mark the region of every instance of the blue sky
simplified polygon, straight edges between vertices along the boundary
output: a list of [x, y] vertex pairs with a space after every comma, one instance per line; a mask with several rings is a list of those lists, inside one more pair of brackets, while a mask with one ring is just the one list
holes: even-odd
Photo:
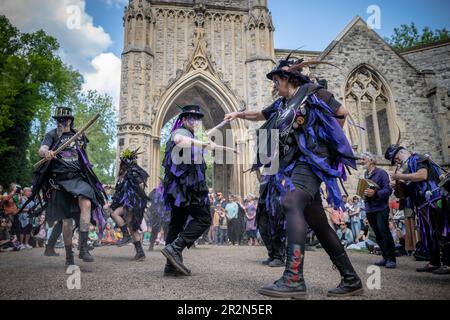
[[[114, 104], [118, 107], [120, 93], [121, 55], [123, 48], [123, 22], [124, 6], [129, 0], [0, 0], [0, 14], [6, 15], [11, 22], [23, 32], [34, 32], [41, 29], [58, 40], [61, 46], [59, 53], [64, 62], [80, 72], [84, 78], [83, 90], [94, 89], [101, 93], [105, 93], [113, 97]], [[367, 21], [369, 17], [367, 10], [370, 5], [378, 5], [381, 12], [381, 27], [377, 32], [383, 37], [392, 35], [394, 28], [403, 24], [416, 23], [421, 30], [426, 25], [433, 29], [444, 28], [450, 29], [450, 0], [322, 0], [318, 1], [292, 0], [268, 0], [276, 29], [275, 36], [275, 47], [282, 49], [294, 49], [303, 45], [303, 50], [324, 50], [357, 14]], [[67, 23], [71, 21], [76, 10], [79, 23], [76, 28], [69, 27]]]
[[[444, 28], [450, 29], [450, 0], [345, 0], [341, 1], [335, 0], [308, 1], [300, 0], [269, 0], [269, 7], [271, 11], [276, 29], [275, 36], [275, 42], [276, 48], [291, 49], [302, 46], [304, 50], [323, 50], [357, 14], [366, 20], [370, 17], [366, 9], [371, 5], [379, 5], [381, 12], [381, 29], [376, 31], [383, 37], [392, 35], [394, 28], [402, 24], [416, 23], [420, 29], [426, 25], [433, 29]], [[87, 0], [86, 12], [94, 18], [94, 24], [102, 26], [111, 36], [113, 43], [111, 49], [118, 57], [121, 53], [123, 32], [122, 26], [123, 5], [108, 5], [106, 0]]]

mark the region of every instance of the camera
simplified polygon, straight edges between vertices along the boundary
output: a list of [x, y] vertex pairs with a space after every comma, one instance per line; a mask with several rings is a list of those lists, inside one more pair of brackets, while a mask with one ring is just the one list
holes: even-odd
[[22, 188], [19, 184], [18, 186], [17, 184], [15, 192], [16, 194], [20, 194], [22, 192]]

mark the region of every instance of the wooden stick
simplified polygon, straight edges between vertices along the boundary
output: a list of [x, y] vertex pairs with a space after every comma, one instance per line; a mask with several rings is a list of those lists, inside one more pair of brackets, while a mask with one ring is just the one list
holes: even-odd
[[[101, 116], [98, 112], [90, 121], [71, 138], [62, 145], [54, 152], [55, 156], [62, 152], [64, 150], [73, 142], [92, 126], [98, 119]], [[47, 159], [43, 158], [33, 166], [35, 170], [36, 169], [48, 161]]]

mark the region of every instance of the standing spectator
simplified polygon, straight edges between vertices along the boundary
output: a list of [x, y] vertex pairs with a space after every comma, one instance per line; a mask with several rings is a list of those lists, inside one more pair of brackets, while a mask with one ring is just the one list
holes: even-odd
[[213, 243], [215, 243], [217, 246], [219, 243], [219, 222], [220, 218], [219, 214], [220, 212], [219, 208], [222, 209], [224, 209], [219, 205], [218, 205], [214, 207], [213, 226], [212, 231], [213, 229], [213, 239], [212, 237]]
[[225, 208], [227, 203], [225, 198], [221, 192], [218, 192], [217, 194], [216, 201], [215, 205], [219, 204], [224, 208]]
[[[32, 200], [27, 206], [23, 208], [22, 212], [19, 214], [20, 228], [20, 242], [22, 245], [22, 249], [26, 248], [31, 249], [32, 247], [29, 243], [32, 230], [33, 226], [32, 225], [32, 211], [34, 207], [34, 203]], [[23, 191], [22, 202], [20, 206], [22, 208], [25, 203], [28, 199], [31, 196], [32, 192], [31, 188], [24, 188]]]
[[350, 245], [354, 244], [354, 237], [351, 230], [347, 228], [347, 224], [344, 222], [343, 221], [340, 225], [340, 228], [337, 232], [338, 237], [344, 247], [346, 248]]
[[0, 217], [4, 217], [3, 202], [4, 193], [4, 189], [3, 185], [0, 184]]
[[256, 216], [256, 209], [257, 207], [254, 201], [254, 200], [253, 196], [249, 196], [248, 201], [246, 205], [246, 230], [247, 236], [249, 240], [249, 246], [253, 246], [257, 245], [257, 237]]
[[365, 221], [367, 218], [365, 207], [365, 203], [363, 198], [358, 197], [359, 201], [358, 200], [358, 205], [360, 209], [360, 215], [359, 213], [360, 219], [360, 225], [362, 229], [364, 226]]
[[20, 206], [22, 203], [21, 193], [22, 189], [20, 186], [15, 183], [11, 183], [8, 194], [4, 195], [3, 200], [3, 207], [4, 213], [12, 223], [12, 234], [15, 235], [20, 246], [20, 242], [19, 240], [21, 228], [18, 214]]
[[245, 204], [240, 197], [235, 196], [235, 200], [238, 206], [238, 210], [237, 233], [237, 240], [238, 245], [241, 245], [242, 241], [243, 240], [246, 228], [246, 219]]
[[366, 198], [365, 204], [367, 217], [370, 225], [373, 229], [375, 233], [377, 241], [384, 259], [374, 264], [378, 266], [384, 266], [387, 268], [396, 268], [395, 244], [389, 229], [389, 216], [390, 212], [389, 207], [389, 198], [392, 193], [392, 189], [390, 185], [389, 175], [386, 171], [376, 167], [376, 157], [370, 153], [364, 153], [362, 156], [362, 161], [366, 170], [365, 173], [365, 178], [371, 180], [378, 185], [378, 188], [370, 188], [365, 190], [364, 194]]
[[218, 237], [217, 241], [219, 246], [221, 246], [227, 243], [228, 224], [227, 217], [225, 211], [220, 204], [219, 204], [216, 209], [219, 216], [219, 222]]
[[356, 237], [359, 235], [361, 228], [360, 213], [361, 207], [360, 209], [359, 197], [355, 196], [350, 204], [348, 212], [349, 214], [351, 229], [354, 236]]
[[410, 203], [409, 199], [402, 199], [400, 202], [400, 208], [404, 211], [405, 225], [405, 249], [408, 255], [410, 256], [414, 254], [417, 242], [416, 229], [416, 221], [412, 203]]
[[214, 221], [215, 213], [215, 204], [216, 200], [215, 195], [213, 189], [209, 188], [209, 192], [210, 210], [211, 219], [212, 223], [210, 229], [209, 227], [208, 239], [209, 243], [216, 243], [216, 234], [217, 228], [216, 230], [217, 224], [216, 226]]
[[229, 202], [226, 206], [225, 208], [228, 224], [228, 237], [232, 244], [232, 245], [236, 245], [238, 241], [239, 224], [238, 215], [239, 210], [239, 206], [234, 196], [230, 196], [229, 198]]

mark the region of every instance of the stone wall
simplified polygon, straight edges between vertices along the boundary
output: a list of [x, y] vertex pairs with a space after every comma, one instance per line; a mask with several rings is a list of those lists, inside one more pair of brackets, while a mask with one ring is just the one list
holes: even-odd
[[450, 90], [450, 41], [446, 41], [446, 42], [426, 47], [408, 50], [401, 53], [401, 55], [420, 71], [431, 70], [435, 73], [435, 79], [437, 84]]
[[[396, 122], [400, 127], [402, 134], [402, 143], [410, 149], [420, 153], [428, 152], [438, 161], [442, 161], [442, 146], [437, 142], [438, 138], [434, 125], [433, 116], [427, 98], [427, 88], [424, 75], [420, 74], [411, 64], [392, 50], [376, 33], [369, 29], [362, 19], [359, 19], [322, 54], [320, 58], [339, 67], [339, 69], [325, 65], [318, 66], [313, 72], [319, 76], [328, 79], [329, 88], [339, 100], [344, 101], [345, 96], [344, 89], [349, 75], [360, 66], [365, 65], [377, 73], [385, 82], [390, 91], [390, 99], [394, 102], [390, 104], [389, 127], [391, 134], [391, 140], [394, 144], [398, 136]], [[356, 120], [358, 115], [353, 115]]]
[[429, 90], [427, 95], [432, 112], [434, 116], [435, 126], [439, 136], [443, 154], [443, 159], [445, 164], [450, 165], [450, 41], [446, 40], [432, 45], [410, 49], [401, 53], [404, 58], [405, 58], [420, 71], [423, 71], [426, 75], [426, 80]]

